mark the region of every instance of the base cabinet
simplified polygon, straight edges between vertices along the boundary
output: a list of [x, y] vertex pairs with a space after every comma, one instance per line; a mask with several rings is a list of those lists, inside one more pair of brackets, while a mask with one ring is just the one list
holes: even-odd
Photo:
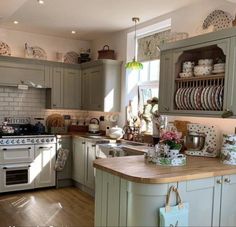
[[[179, 182], [167, 184], [144, 184], [131, 182], [116, 176], [100, 170], [96, 170], [95, 210], [95, 226], [159, 226], [159, 216], [158, 212], [159, 208], [165, 206], [166, 197], [169, 187], [173, 185], [178, 188], [183, 202], [189, 202], [189, 227], [202, 226], [221, 226], [223, 227], [236, 226], [236, 207], [235, 209], [236, 197], [235, 193], [236, 189], [236, 175], [217, 177]], [[175, 196], [172, 196], [171, 201], [171, 205], [175, 205]]]
[[35, 148], [35, 158], [34, 162], [35, 176], [35, 188], [48, 187], [55, 186], [55, 178], [56, 174], [54, 169], [55, 165], [56, 155], [56, 151], [55, 144], [49, 144], [45, 145], [36, 145]]
[[73, 139], [73, 171], [72, 176], [73, 180], [91, 189], [94, 189], [95, 175], [94, 173], [93, 162], [95, 160], [96, 150], [96, 146], [94, 143], [90, 142], [83, 138], [77, 138]]

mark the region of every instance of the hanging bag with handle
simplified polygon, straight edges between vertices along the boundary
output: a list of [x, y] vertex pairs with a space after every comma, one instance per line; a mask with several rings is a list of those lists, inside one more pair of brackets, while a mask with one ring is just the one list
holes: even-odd
[[[189, 206], [189, 204], [187, 203], [183, 203], [181, 199], [180, 195], [177, 189], [173, 186], [171, 186], [168, 192], [166, 199], [166, 203], [165, 207], [161, 208], [160, 208], [159, 212], [160, 222], [160, 227], [188, 227]], [[170, 198], [171, 192], [174, 192], [176, 195], [177, 205], [175, 206], [170, 206]]]

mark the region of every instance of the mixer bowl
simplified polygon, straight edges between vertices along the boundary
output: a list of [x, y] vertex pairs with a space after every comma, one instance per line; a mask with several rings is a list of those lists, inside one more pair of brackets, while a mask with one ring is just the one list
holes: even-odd
[[206, 135], [201, 133], [197, 134], [198, 133], [189, 133], [186, 137], [184, 143], [184, 144], [187, 149], [187, 150], [198, 151], [202, 150], [204, 147], [205, 143]]

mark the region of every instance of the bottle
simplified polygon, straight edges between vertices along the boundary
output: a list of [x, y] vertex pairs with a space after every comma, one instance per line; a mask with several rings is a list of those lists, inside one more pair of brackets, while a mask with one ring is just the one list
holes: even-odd
[[108, 125], [106, 128], [106, 135], [108, 138], [110, 131], [110, 127]]

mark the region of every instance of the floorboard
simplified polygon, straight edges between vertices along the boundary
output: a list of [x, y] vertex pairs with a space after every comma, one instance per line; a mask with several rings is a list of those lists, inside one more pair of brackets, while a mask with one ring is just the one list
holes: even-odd
[[71, 188], [55, 189], [46, 189], [34, 191], [22, 192], [0, 195], [0, 227], [5, 227], [14, 226], [18, 227], [35, 226], [66, 227], [90, 227], [94, 226], [94, 200], [92, 197], [76, 188], [70, 187]]

